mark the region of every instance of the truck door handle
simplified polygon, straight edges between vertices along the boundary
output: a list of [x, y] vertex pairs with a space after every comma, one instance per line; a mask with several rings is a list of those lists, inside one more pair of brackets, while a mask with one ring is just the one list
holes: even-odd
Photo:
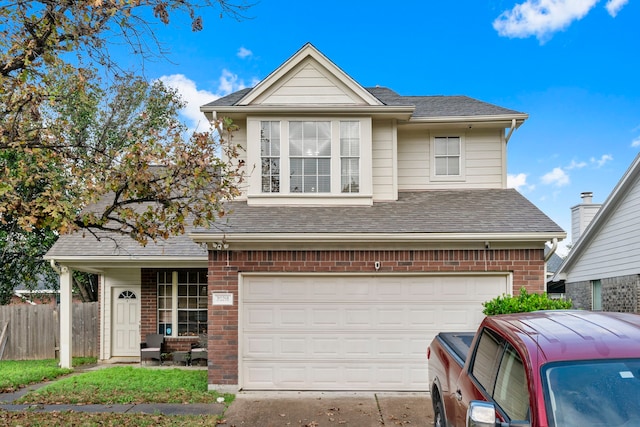
[[462, 399], [462, 394], [460, 390], [461, 389], [457, 389], [455, 393], [455, 396], [458, 401], [461, 401]]

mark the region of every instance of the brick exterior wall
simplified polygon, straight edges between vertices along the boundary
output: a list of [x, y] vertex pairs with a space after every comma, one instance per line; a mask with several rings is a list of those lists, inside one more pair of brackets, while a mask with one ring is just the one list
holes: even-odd
[[592, 306], [592, 292], [591, 283], [588, 281], [584, 282], [565, 283], [565, 294], [566, 298], [571, 300], [574, 309], [591, 310]]
[[[238, 385], [238, 273], [244, 272], [297, 273], [346, 273], [369, 272], [376, 274], [373, 262], [381, 262], [379, 273], [429, 273], [512, 272], [514, 293], [524, 286], [529, 292], [543, 292], [545, 284], [543, 249], [508, 250], [436, 250], [358, 251], [357, 250], [317, 251], [209, 251], [208, 292], [233, 292], [235, 305], [210, 307], [208, 315], [208, 338], [209, 358], [208, 381], [210, 385]], [[152, 296], [145, 293], [143, 284], [143, 301]]]
[[[601, 279], [602, 311], [624, 312], [640, 313], [640, 275], [630, 275]], [[582, 282], [566, 283], [565, 288], [567, 297], [572, 300], [574, 308], [579, 309], [592, 310], [592, 281], [584, 281]]]

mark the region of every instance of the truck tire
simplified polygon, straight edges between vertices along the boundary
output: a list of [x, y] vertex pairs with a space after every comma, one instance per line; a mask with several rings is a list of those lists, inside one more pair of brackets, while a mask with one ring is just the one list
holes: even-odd
[[444, 407], [441, 399], [438, 396], [438, 398], [434, 405], [434, 427], [447, 427], [446, 419], [445, 418]]

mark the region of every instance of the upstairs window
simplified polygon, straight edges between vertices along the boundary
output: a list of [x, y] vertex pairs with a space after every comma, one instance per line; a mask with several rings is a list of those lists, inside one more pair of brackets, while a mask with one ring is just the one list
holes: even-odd
[[461, 176], [461, 138], [458, 136], [438, 136], [434, 138], [435, 165], [435, 176]]
[[280, 192], [280, 121], [261, 121], [260, 137], [262, 190], [263, 193], [276, 193]]
[[329, 193], [331, 189], [331, 121], [290, 121], [289, 126], [289, 150], [290, 172], [290, 193]]
[[360, 175], [359, 167], [360, 163], [360, 122], [356, 121], [344, 121], [340, 123], [340, 145], [341, 167], [341, 193], [359, 193]]

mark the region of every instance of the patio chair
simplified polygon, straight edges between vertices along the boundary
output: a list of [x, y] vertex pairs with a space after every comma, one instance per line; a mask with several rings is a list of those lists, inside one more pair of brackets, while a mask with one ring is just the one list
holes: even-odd
[[162, 355], [164, 344], [164, 336], [161, 334], [147, 334], [144, 342], [141, 343], [140, 356], [141, 362], [144, 360], [158, 360], [161, 365], [162, 363]]

